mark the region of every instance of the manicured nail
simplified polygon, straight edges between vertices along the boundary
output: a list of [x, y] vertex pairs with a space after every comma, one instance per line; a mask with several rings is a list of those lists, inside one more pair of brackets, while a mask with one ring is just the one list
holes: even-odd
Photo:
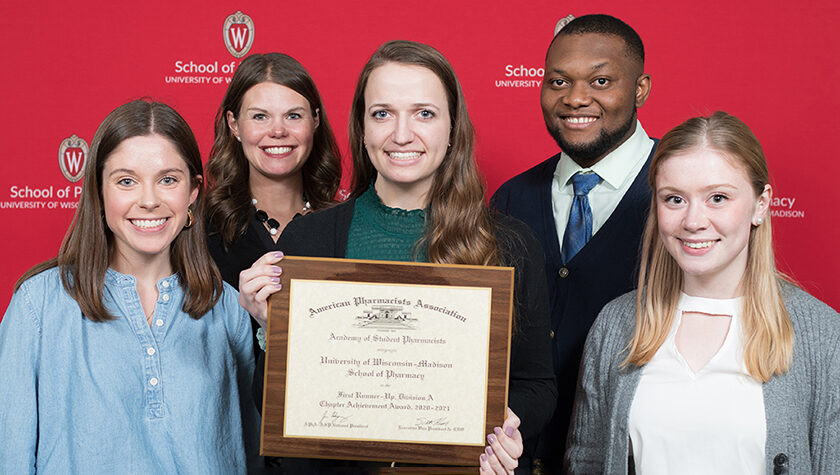
[[509, 426], [505, 428], [505, 433], [508, 437], [512, 437], [514, 433], [514, 428], [511, 426]]
[[274, 283], [280, 283], [280, 278], [278, 277], [270, 277], [270, 281]]
[[492, 430], [494, 430], [494, 432], [497, 436], [501, 435], [502, 430], [501, 429], [500, 427], [496, 427]]
[[284, 257], [284, 256], [283, 252], [279, 251], [277, 251], [273, 253], [273, 257], [276, 259], [280, 259]]
[[483, 453], [480, 456], [480, 460], [483, 462], [487, 462], [487, 455]]
[[487, 455], [492, 456], [494, 453], [491, 447], [487, 446], [485, 449]]
[[282, 285], [283, 284], [276, 284], [276, 288], [277, 290], [281, 290], [283, 288]]
[[274, 275], [278, 275], [282, 274], [282, 267], [276, 266], [272, 266], [271, 269], [271, 273]]
[[491, 434], [490, 433], [487, 437], [488, 442], [491, 444], [495, 443], [497, 440], [495, 435]]

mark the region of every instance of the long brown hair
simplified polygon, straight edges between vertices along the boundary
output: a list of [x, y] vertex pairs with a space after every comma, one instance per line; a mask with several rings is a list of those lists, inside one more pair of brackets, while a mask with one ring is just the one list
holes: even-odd
[[245, 232], [252, 209], [249, 182], [249, 164], [240, 144], [235, 138], [227, 123], [227, 112], [231, 111], [238, 120], [244, 95], [252, 87], [263, 82], [272, 82], [289, 88], [306, 98], [310, 105], [312, 115], [319, 117], [319, 125], [314, 131], [312, 151], [301, 169], [304, 195], [313, 209], [317, 210], [333, 204], [341, 180], [340, 152], [325, 112], [320, 95], [312, 78], [299, 62], [287, 55], [279, 53], [251, 54], [238, 66], [216, 115], [215, 122], [215, 137], [207, 165], [208, 191], [206, 199], [207, 214], [212, 224], [220, 233], [225, 247]]
[[[22, 276], [15, 285], [16, 291], [27, 278], [58, 265], [63, 286], [79, 305], [84, 316], [93, 321], [100, 322], [113, 319], [104, 306], [103, 299], [104, 280], [113, 244], [113, 234], [104, 222], [104, 206], [101, 187], [103, 169], [108, 158], [121, 143], [130, 138], [139, 136], [158, 135], [169, 140], [187, 165], [192, 181], [191, 185], [199, 190], [198, 202], [202, 193], [202, 162], [196, 139], [185, 120], [169, 105], [143, 100], [136, 100], [116, 108], [105, 118], [94, 135], [88, 160], [85, 165], [83, 189], [73, 221], [64, 238], [57, 257], [36, 265]], [[189, 228], [184, 228], [176, 237], [170, 246], [170, 261], [185, 293], [182, 310], [197, 320], [209, 311], [219, 299], [223, 288], [222, 279], [207, 249], [203, 220], [200, 206], [194, 209], [194, 224]]]
[[463, 92], [453, 68], [442, 54], [428, 45], [407, 41], [391, 41], [380, 46], [365, 65], [359, 77], [351, 108], [349, 136], [353, 165], [352, 197], [358, 197], [371, 185], [377, 174], [364, 145], [365, 90], [372, 70], [389, 63], [394, 63], [421, 66], [433, 72], [441, 81], [446, 92], [451, 124], [450, 147], [435, 175], [429, 195], [428, 229], [421, 244], [427, 247], [430, 262], [483, 265], [500, 265], [499, 248], [494, 233], [494, 223], [484, 202], [485, 188], [475, 163], [474, 152], [475, 131], [468, 114]]
[[[677, 309], [683, 274], [675, 259], [668, 253], [659, 236], [656, 196], [656, 179], [660, 165], [670, 157], [704, 148], [712, 149], [722, 154], [744, 170], [758, 198], [769, 183], [769, 172], [760, 143], [752, 132], [742, 121], [720, 110], [709, 117], [695, 117], [674, 128], [663, 137], [656, 150], [650, 167], [649, 184], [654, 191], [642, 245], [641, 267], [638, 282], [636, 325], [625, 363], [641, 366], [649, 362], [669, 333]], [[789, 369], [793, 351], [793, 327], [781, 296], [780, 281], [791, 280], [779, 272], [775, 265], [770, 214], [766, 214], [763, 224], [752, 226], [749, 237], [747, 266], [741, 282], [745, 291], [743, 313], [745, 346], [744, 357], [747, 369], [752, 377], [761, 382], [766, 382], [775, 375], [783, 374]]]

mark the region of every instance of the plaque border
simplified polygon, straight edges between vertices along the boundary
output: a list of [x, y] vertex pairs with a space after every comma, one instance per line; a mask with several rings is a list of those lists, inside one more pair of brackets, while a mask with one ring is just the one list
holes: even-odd
[[272, 295], [269, 301], [269, 316], [266, 346], [266, 361], [264, 379], [260, 454], [273, 456], [338, 459], [446, 465], [460, 465], [477, 466], [483, 446], [462, 444], [330, 439], [307, 437], [284, 437], [286, 369], [288, 344], [288, 318], [290, 299], [290, 279], [463, 287], [487, 287], [491, 289], [490, 319], [485, 418], [485, 433], [492, 433], [494, 427], [502, 426], [507, 406], [512, 320], [514, 268], [500, 267], [287, 256], [278, 264], [284, 268], [281, 277], [282, 290]]

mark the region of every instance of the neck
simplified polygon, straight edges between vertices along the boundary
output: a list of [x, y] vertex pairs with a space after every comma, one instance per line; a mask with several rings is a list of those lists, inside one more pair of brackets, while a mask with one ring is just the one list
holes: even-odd
[[383, 204], [389, 207], [407, 210], [424, 209], [428, 206], [429, 187], [421, 187], [417, 185], [409, 186], [399, 186], [392, 183], [387, 183], [377, 178], [374, 184], [374, 188], [376, 192]]
[[112, 254], [109, 264], [110, 267], [120, 273], [133, 276], [140, 283], [151, 283], [152, 287], [160, 280], [173, 274], [173, 270], [171, 265], [169, 252], [146, 258], [142, 256], [133, 257], [120, 254], [115, 251]]
[[249, 187], [253, 198], [258, 199], [258, 207], [263, 210], [270, 216], [282, 222], [281, 217], [289, 216], [287, 222], [297, 213], [301, 212], [304, 207], [302, 174], [299, 172], [287, 177], [279, 178], [269, 178], [252, 171], [249, 178]]
[[744, 290], [742, 280], [743, 274], [736, 279], [723, 279], [719, 278], [713, 279], [707, 279], [685, 275], [683, 277], [682, 291], [686, 294], [691, 296], [698, 297], [720, 299], [728, 299], [740, 297], [744, 295]]

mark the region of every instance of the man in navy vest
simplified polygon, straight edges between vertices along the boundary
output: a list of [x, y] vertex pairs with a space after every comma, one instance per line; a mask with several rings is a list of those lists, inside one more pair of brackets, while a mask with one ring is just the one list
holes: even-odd
[[588, 15], [574, 19], [556, 33], [546, 55], [545, 75], [541, 90], [541, 104], [546, 126], [562, 151], [503, 184], [490, 200], [498, 210], [526, 222], [540, 240], [546, 256], [546, 274], [550, 297], [553, 355], [559, 395], [554, 417], [538, 440], [526, 441], [521, 465], [528, 466], [534, 456], [547, 474], [560, 472], [573, 403], [582, 348], [589, 329], [600, 310], [607, 302], [634, 288], [640, 241], [650, 200], [650, 190], [647, 180], [649, 165], [657, 141], [648, 137], [637, 118], [637, 109], [645, 103], [651, 88], [651, 77], [644, 73], [644, 47], [639, 35], [621, 20], [607, 15]]

